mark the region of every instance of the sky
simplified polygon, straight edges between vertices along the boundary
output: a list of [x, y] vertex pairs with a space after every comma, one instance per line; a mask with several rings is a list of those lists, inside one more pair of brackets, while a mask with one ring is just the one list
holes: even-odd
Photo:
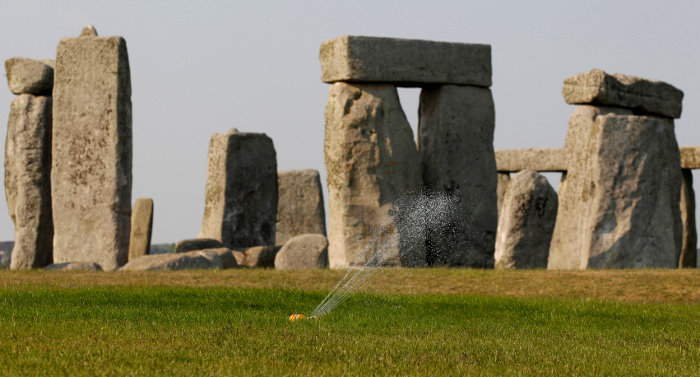
[[[318, 169], [324, 186], [326, 177], [323, 152], [324, 112], [329, 86], [320, 81], [319, 47], [324, 40], [343, 35], [360, 35], [488, 44], [492, 45], [493, 93], [496, 111], [495, 148], [563, 147], [570, 115], [575, 107], [565, 103], [561, 93], [564, 78], [593, 68], [665, 81], [684, 91], [683, 116], [675, 122], [679, 145], [700, 145], [700, 7], [700, 2], [692, 1], [438, 1], [215, 1], [22, 1], [5, 2], [0, 13], [0, 61], [19, 56], [37, 59], [54, 59], [59, 39], [78, 36], [85, 25], [94, 24], [100, 36], [121, 35], [127, 42], [131, 73], [133, 113], [133, 201], [142, 197], [154, 198], [153, 243], [171, 243], [198, 236], [203, 214], [208, 148], [211, 135], [237, 128], [243, 132], [264, 132], [274, 140], [279, 170]], [[419, 88], [398, 89], [403, 109], [416, 134]], [[14, 240], [14, 226], [8, 214], [6, 201], [0, 199], [0, 240]], [[0, 89], [0, 119], [8, 119], [11, 102], [15, 96], [7, 89]], [[560, 174], [546, 174], [554, 188], [558, 187]], [[694, 178], [696, 191], [700, 188], [700, 177]], [[0, 136], [4, 146], [6, 130]]]

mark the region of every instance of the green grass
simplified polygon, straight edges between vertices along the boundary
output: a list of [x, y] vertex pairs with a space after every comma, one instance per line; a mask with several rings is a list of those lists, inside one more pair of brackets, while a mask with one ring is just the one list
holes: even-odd
[[[0, 375], [426, 375], [700, 375], [700, 306], [695, 303], [640, 303], [581, 298], [521, 297], [428, 294], [414, 295], [363, 294], [355, 296], [324, 318], [290, 323], [286, 318], [293, 312], [309, 314], [326, 292], [273, 288], [256, 288], [157, 286], [8, 287], [0, 290]], [[102, 273], [103, 279], [119, 278], [119, 273]], [[202, 279], [215, 275], [202, 271]]]

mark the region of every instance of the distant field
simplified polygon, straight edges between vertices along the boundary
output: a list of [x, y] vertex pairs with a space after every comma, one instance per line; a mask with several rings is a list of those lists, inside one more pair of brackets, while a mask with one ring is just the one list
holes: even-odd
[[458, 269], [379, 270], [372, 285], [320, 320], [286, 321], [291, 312], [309, 313], [344, 273], [340, 271], [309, 271], [239, 270], [141, 273], [0, 271], [0, 375], [433, 375], [700, 375], [700, 270], [667, 270], [558, 272], [538, 271], [485, 271]]

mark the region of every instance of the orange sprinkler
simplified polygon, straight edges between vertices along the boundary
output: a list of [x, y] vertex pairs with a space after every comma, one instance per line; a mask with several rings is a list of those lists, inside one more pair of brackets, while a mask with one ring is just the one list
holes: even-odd
[[292, 322], [300, 320], [305, 318], [306, 317], [302, 314], [293, 314], [289, 317], [289, 321]]

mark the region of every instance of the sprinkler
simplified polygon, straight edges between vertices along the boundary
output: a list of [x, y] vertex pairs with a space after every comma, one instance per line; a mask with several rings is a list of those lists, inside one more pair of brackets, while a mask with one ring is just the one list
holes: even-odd
[[297, 321], [303, 319], [318, 319], [318, 317], [316, 316], [307, 317], [302, 314], [294, 314], [294, 313], [289, 317], [289, 321], [292, 322]]

